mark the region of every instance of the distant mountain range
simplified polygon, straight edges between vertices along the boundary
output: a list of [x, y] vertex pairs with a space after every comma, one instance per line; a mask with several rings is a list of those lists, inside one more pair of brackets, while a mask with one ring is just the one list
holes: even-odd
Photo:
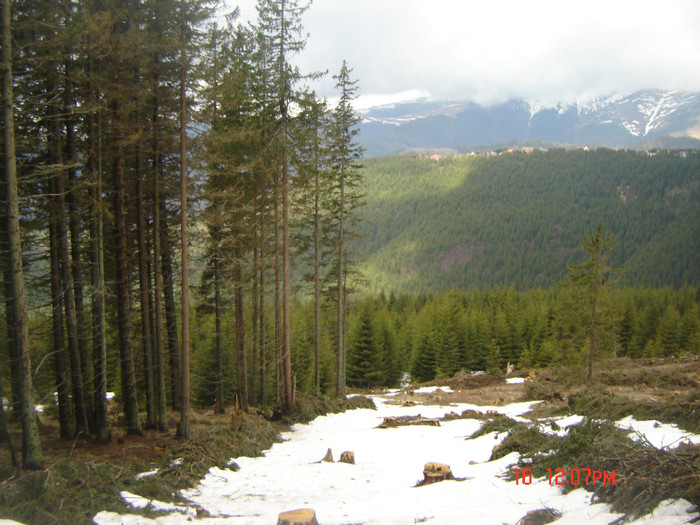
[[459, 151], [517, 144], [547, 147], [557, 145], [635, 148], [661, 147], [700, 148], [700, 93], [676, 92], [657, 90], [644, 90], [629, 94], [601, 97], [585, 101], [571, 101], [546, 104], [518, 99], [486, 107], [470, 101], [434, 101], [423, 99], [370, 108], [361, 112], [360, 142], [365, 148], [368, 157], [399, 153], [451, 149]]

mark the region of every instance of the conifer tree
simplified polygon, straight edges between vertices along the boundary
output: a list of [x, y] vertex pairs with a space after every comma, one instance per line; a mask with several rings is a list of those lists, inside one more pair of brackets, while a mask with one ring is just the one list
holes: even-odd
[[379, 365], [379, 350], [376, 339], [373, 319], [375, 313], [368, 302], [360, 314], [357, 328], [353, 338], [353, 342], [348, 357], [348, 383], [354, 386], [365, 388], [369, 388], [380, 384], [382, 375]]
[[259, 0], [257, 5], [258, 15], [258, 28], [266, 70], [261, 72], [271, 90], [265, 97], [267, 107], [263, 110], [275, 127], [270, 129], [273, 157], [269, 159], [280, 163], [275, 165], [276, 179], [280, 185], [282, 216], [282, 341], [280, 358], [281, 400], [284, 410], [292, 409], [293, 393], [291, 361], [290, 304], [291, 293], [290, 272], [290, 200], [291, 168], [290, 125], [291, 121], [290, 108], [296, 97], [295, 86], [302, 78], [297, 68], [291, 65], [291, 57], [305, 48], [305, 40], [302, 36], [301, 16], [308, 8], [310, 4], [304, 4], [297, 0]]
[[580, 290], [587, 305], [587, 331], [589, 342], [589, 349], [587, 361], [588, 366], [587, 379], [591, 380], [593, 373], [593, 363], [597, 350], [597, 338], [599, 331], [599, 308], [601, 296], [604, 290], [615, 282], [613, 279], [615, 275], [621, 273], [620, 269], [614, 268], [609, 260], [614, 252], [615, 239], [610, 232], [606, 232], [602, 223], [598, 223], [595, 233], [587, 234], [582, 240], [582, 245], [589, 258], [579, 265], [566, 264], [569, 272], [565, 281], [561, 282], [559, 286]]
[[327, 204], [329, 199], [328, 140], [329, 115], [326, 102], [317, 99], [315, 93], [306, 93], [300, 101], [300, 112], [295, 121], [296, 136], [295, 140], [296, 160], [298, 174], [296, 188], [298, 206], [303, 210], [313, 210], [309, 213], [302, 211], [295, 242], [300, 254], [307, 253], [310, 260], [311, 272], [305, 278], [313, 282], [314, 311], [314, 392], [317, 396], [320, 392], [321, 316], [324, 261], [329, 254], [330, 249]]
[[355, 114], [352, 104], [357, 95], [357, 80], [351, 80], [351, 70], [344, 60], [339, 74], [335, 76], [336, 86], [340, 93], [339, 101], [333, 112], [333, 116], [330, 139], [331, 163], [331, 173], [334, 193], [331, 212], [335, 222], [336, 232], [337, 309], [336, 348], [337, 367], [336, 374], [336, 394], [344, 398], [346, 378], [345, 312], [347, 277], [347, 245], [352, 227], [358, 221], [357, 213], [361, 203], [361, 196], [359, 190], [362, 174], [359, 162], [362, 157], [362, 148], [357, 142], [359, 117]]
[[2, 76], [3, 137], [5, 200], [9, 246], [7, 272], [10, 284], [9, 308], [13, 309], [17, 339], [16, 344], [19, 367], [20, 400], [22, 429], [22, 464], [25, 469], [34, 470], [43, 469], [44, 463], [37, 421], [34, 411], [34, 401], [31, 364], [29, 352], [29, 340], [21, 241], [19, 226], [19, 213], [17, 173], [14, 128], [14, 104], [12, 66], [11, 11], [11, 0], [5, 0], [2, 4], [2, 31], [1, 35], [2, 51], [0, 62]]

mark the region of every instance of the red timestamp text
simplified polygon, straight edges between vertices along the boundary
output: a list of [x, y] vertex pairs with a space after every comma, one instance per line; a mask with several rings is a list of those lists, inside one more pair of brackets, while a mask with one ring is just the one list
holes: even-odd
[[[550, 485], [556, 485], [560, 486], [567, 485], [573, 486], [604, 485], [615, 485], [615, 471], [594, 470], [589, 468], [555, 469], [547, 468], [548, 480]], [[513, 467], [516, 484], [530, 485], [533, 480], [532, 469]]]

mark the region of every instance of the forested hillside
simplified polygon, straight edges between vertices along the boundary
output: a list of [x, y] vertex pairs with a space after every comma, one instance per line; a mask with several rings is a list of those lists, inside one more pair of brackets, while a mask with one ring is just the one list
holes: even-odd
[[580, 239], [600, 222], [617, 237], [613, 264], [626, 270], [621, 284], [639, 286], [699, 284], [700, 280], [700, 154], [696, 152], [661, 152], [657, 154], [601, 149], [503, 154], [495, 157], [444, 157], [438, 160], [409, 156], [375, 158], [366, 160], [366, 205], [363, 228], [366, 234], [358, 249], [366, 255], [366, 277], [372, 291], [424, 291], [512, 285], [519, 289], [550, 286], [566, 274], [566, 263], [580, 262], [583, 256]]

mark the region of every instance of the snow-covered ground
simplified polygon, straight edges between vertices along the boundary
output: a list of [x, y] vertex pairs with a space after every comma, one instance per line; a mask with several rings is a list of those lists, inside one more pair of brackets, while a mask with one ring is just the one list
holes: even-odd
[[[196, 488], [183, 492], [183, 496], [209, 513], [211, 517], [201, 518], [202, 523], [250, 524], [274, 524], [280, 512], [302, 508], [314, 508], [320, 525], [381, 525], [427, 523], [436, 525], [489, 524], [514, 524], [529, 511], [550, 506], [563, 514], [558, 523], [607, 524], [619, 517], [603, 504], [590, 505], [591, 493], [578, 489], [564, 495], [546, 479], [536, 479], [529, 485], [506, 480], [504, 476], [519, 457], [514, 453], [489, 463], [492, 448], [504, 439], [505, 434], [488, 434], [475, 439], [466, 439], [482, 425], [480, 421], [467, 419], [444, 422], [439, 427], [413, 426], [381, 429], [376, 428], [386, 416], [420, 415], [427, 417], [440, 417], [447, 413], [471, 409], [484, 411], [493, 410], [518, 419], [533, 403], [518, 403], [502, 407], [479, 407], [468, 405], [403, 407], [387, 404], [385, 398], [376, 398], [377, 410], [362, 409], [320, 417], [306, 425], [296, 425], [282, 436], [285, 441], [275, 445], [259, 458], [235, 458], [239, 471], [212, 469]], [[192, 509], [176, 509], [152, 501], [151, 506], [168, 511], [168, 515], [153, 520], [139, 516], [100, 512], [94, 519], [98, 525], [134, 524], [170, 524], [185, 523], [193, 519]], [[626, 418], [620, 425], [643, 434], [657, 446], [677, 445], [680, 440], [700, 441], [700, 436], [689, 435], [670, 425], [662, 425]], [[663, 502], [653, 514], [633, 522], [666, 525], [685, 523], [691, 517], [687, 512], [691, 505], [682, 500]], [[450, 464], [455, 477], [467, 479], [416, 487], [426, 462]], [[356, 464], [320, 462], [330, 447], [337, 462], [342, 451], [354, 451]], [[560, 430], [580, 420], [574, 416], [555, 420]], [[139, 507], [148, 504], [148, 500], [124, 493], [124, 498]]]

